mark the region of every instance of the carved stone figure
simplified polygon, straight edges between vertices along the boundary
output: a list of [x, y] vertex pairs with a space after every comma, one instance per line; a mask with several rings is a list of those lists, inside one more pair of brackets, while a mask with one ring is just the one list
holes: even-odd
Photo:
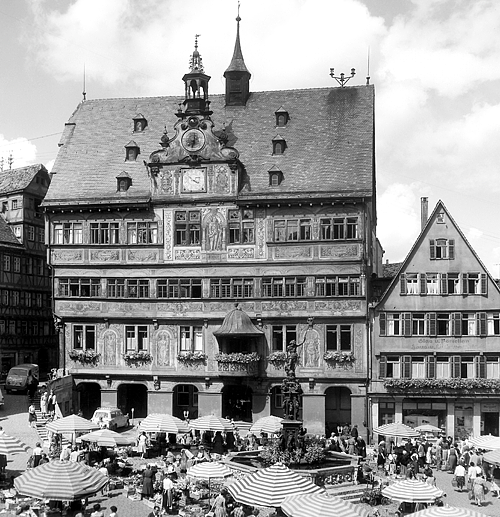
[[157, 364], [160, 366], [171, 366], [170, 347], [170, 341], [169, 334], [165, 331], [160, 331], [157, 336]]
[[114, 331], [109, 330], [104, 333], [103, 339], [104, 343], [104, 365], [116, 365], [116, 335]]
[[305, 355], [305, 367], [319, 367], [319, 345], [320, 341], [318, 332], [316, 330], [312, 330], [308, 332], [308, 337], [305, 343], [304, 349]]

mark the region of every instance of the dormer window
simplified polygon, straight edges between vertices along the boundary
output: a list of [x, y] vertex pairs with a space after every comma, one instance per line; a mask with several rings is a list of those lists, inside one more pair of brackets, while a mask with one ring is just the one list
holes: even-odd
[[273, 167], [268, 171], [269, 175], [269, 185], [272, 187], [276, 187], [280, 185], [283, 180], [283, 174], [281, 170], [276, 167]]
[[285, 139], [283, 138], [279, 135], [278, 135], [272, 140], [273, 150], [273, 155], [282, 155], [287, 147]]
[[285, 127], [287, 124], [289, 120], [289, 113], [282, 107], [281, 107], [275, 112], [276, 122], [276, 126], [279, 127]]
[[117, 181], [117, 192], [126, 192], [131, 187], [132, 183], [132, 179], [126, 171], [123, 171], [116, 177]]
[[126, 152], [126, 161], [136, 161], [138, 156], [140, 153], [140, 149], [138, 145], [133, 141], [131, 141], [125, 146]]
[[145, 130], [147, 126], [147, 121], [142, 114], [138, 113], [133, 119], [134, 123], [134, 132], [141, 132]]

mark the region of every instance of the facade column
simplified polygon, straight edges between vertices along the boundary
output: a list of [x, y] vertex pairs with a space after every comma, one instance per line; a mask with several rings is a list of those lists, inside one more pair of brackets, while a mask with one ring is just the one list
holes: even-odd
[[450, 436], [454, 438], [455, 434], [455, 403], [453, 400], [449, 400], [448, 403], [447, 415], [446, 422], [446, 426], [447, 436]]
[[473, 436], [479, 436], [482, 434], [481, 431], [481, 401], [475, 400], [473, 402], [473, 416], [472, 420], [473, 428]]
[[[371, 399], [371, 422], [368, 423], [369, 429], [371, 430], [375, 427], [379, 426], [379, 399], [377, 398], [373, 398], [375, 399]], [[369, 440], [368, 439], [367, 444], [369, 444], [374, 441], [373, 440], [373, 436], [371, 436]]]
[[252, 399], [252, 408], [253, 422], [263, 417], [270, 416], [271, 413], [270, 396], [267, 392], [253, 392]]
[[398, 396], [395, 400], [395, 422], [398, 423], [404, 423], [403, 420], [403, 398]]
[[310, 392], [307, 387], [302, 396], [303, 407], [302, 412], [302, 419], [306, 428], [308, 433], [316, 435], [317, 434], [321, 435], [325, 434], [325, 393], [320, 393]]
[[173, 414], [173, 390], [168, 391], [158, 390], [148, 391], [148, 413], [150, 414], [154, 413], [169, 414]]
[[204, 416], [213, 415], [220, 417], [222, 416], [222, 392], [198, 391], [198, 417]]
[[366, 398], [364, 392], [357, 395], [351, 393], [351, 425], [357, 425], [358, 430], [359, 434], [363, 434], [364, 429], [367, 424], [365, 420], [366, 418]]

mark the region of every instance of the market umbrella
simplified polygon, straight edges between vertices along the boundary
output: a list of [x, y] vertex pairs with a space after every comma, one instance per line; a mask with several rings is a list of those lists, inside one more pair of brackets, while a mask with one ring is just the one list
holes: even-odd
[[250, 428], [250, 432], [260, 434], [261, 432], [269, 434], [273, 434], [279, 432], [282, 428], [282, 423], [284, 419], [279, 417], [273, 416], [267, 416], [257, 420]]
[[409, 426], [401, 423], [390, 423], [374, 428], [373, 432], [380, 435], [396, 437], [405, 438], [415, 438], [420, 436], [420, 433]]
[[135, 443], [135, 439], [129, 436], [123, 435], [114, 431], [104, 428], [81, 436], [79, 440], [94, 443], [100, 446], [108, 447], [112, 447], [124, 445], [130, 445]]
[[483, 461], [485, 461], [491, 464], [495, 465], [500, 466], [500, 449], [496, 449], [491, 451], [484, 454], [483, 457]]
[[485, 435], [470, 439], [471, 445], [478, 448], [491, 450], [500, 448], [500, 437], [495, 436], [491, 435]]
[[8, 455], [13, 454], [20, 453], [28, 451], [29, 447], [18, 439], [4, 433], [0, 433], [0, 454]]
[[234, 474], [226, 465], [218, 462], [202, 462], [192, 467], [187, 470], [187, 476], [205, 480], [208, 480], [209, 500], [211, 496], [211, 489], [210, 485], [211, 479], [220, 479], [228, 477]]
[[444, 494], [443, 490], [437, 488], [425, 482], [413, 479], [408, 479], [398, 482], [397, 482], [382, 489], [382, 494], [387, 497], [395, 501], [415, 503], [432, 503], [438, 498], [443, 496]]
[[460, 508], [448, 506], [436, 507], [438, 506], [432, 506], [414, 513], [409, 514], [407, 517], [488, 517], [484, 514], [471, 509], [465, 508]]
[[312, 494], [302, 494], [290, 496], [285, 498], [281, 506], [282, 511], [289, 517], [351, 517], [367, 517], [371, 514], [369, 510], [358, 505], [330, 495], [326, 493], [316, 493]]
[[66, 461], [54, 460], [29, 470], [14, 480], [14, 485], [19, 494], [40, 499], [47, 499], [59, 501], [69, 501], [82, 499], [97, 493], [107, 484], [108, 478], [100, 472], [81, 463]]
[[443, 430], [438, 427], [434, 426], [430, 424], [425, 424], [415, 427], [415, 430], [420, 432], [423, 433], [437, 433], [442, 431]]
[[55, 420], [46, 424], [46, 427], [49, 431], [60, 434], [69, 433], [83, 432], [87, 432], [99, 429], [99, 426], [88, 420], [84, 418], [77, 415], [70, 415], [63, 418]]
[[139, 427], [140, 431], [149, 432], [158, 432], [175, 434], [182, 433], [188, 433], [190, 430], [186, 422], [176, 417], [166, 414], [150, 414], [141, 422]]
[[228, 485], [228, 489], [233, 498], [238, 502], [252, 506], [256, 506], [279, 507], [287, 496], [320, 492], [325, 490], [280, 463], [277, 463], [269, 468], [262, 469]]
[[230, 420], [212, 415], [208, 415], [196, 419], [189, 422], [189, 427], [196, 430], [205, 431], [211, 431], [215, 432], [217, 431], [226, 432], [234, 430], [234, 425]]

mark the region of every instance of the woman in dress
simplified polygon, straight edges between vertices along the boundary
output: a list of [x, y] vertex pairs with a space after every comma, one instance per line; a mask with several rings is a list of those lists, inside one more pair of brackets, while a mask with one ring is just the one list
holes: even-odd
[[148, 441], [146, 433], [144, 431], [139, 435], [137, 445], [138, 449], [138, 453], [141, 455], [141, 459], [144, 459], [147, 452], [147, 441]]
[[475, 501], [478, 506], [482, 506], [485, 500], [485, 493], [486, 481], [483, 474], [479, 474], [474, 480], [473, 485], [473, 494]]
[[40, 405], [42, 419], [47, 417], [47, 411], [48, 395], [47, 391], [44, 391], [42, 395], [40, 401]]
[[213, 505], [214, 517], [227, 517], [226, 502], [226, 497], [227, 491], [223, 488], [220, 493], [216, 498], [214, 501]]
[[143, 474], [143, 482], [141, 494], [141, 499], [145, 498], [143, 497], [149, 498], [153, 496], [153, 480], [155, 473], [150, 464], [148, 464]]
[[29, 426], [35, 428], [36, 426], [37, 418], [35, 406], [32, 403], [29, 407], [28, 412], [28, 418]]
[[458, 460], [458, 452], [455, 446], [451, 445], [449, 450], [448, 461], [449, 471], [450, 473], [454, 473]]

